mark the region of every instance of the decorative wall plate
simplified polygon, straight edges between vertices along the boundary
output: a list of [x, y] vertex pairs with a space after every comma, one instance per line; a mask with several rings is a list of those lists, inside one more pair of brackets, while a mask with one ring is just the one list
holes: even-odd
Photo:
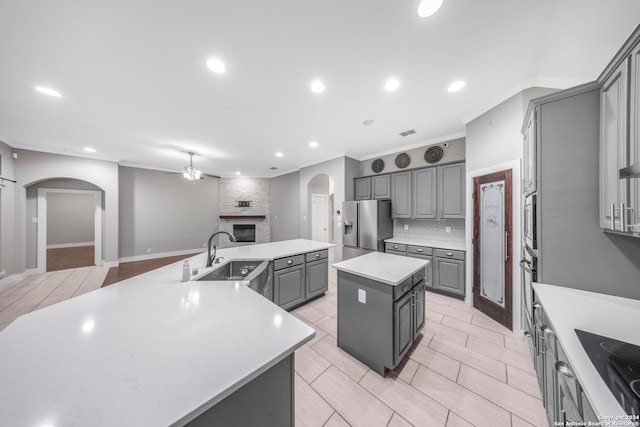
[[410, 163], [410, 157], [405, 153], [400, 153], [395, 159], [395, 163], [397, 167], [402, 169], [407, 167]]
[[371, 165], [371, 168], [374, 173], [378, 173], [381, 172], [384, 168], [384, 161], [381, 159], [377, 159], [373, 161]]
[[439, 146], [433, 146], [428, 148], [425, 152], [424, 158], [427, 163], [436, 163], [442, 159], [443, 153], [443, 149]]

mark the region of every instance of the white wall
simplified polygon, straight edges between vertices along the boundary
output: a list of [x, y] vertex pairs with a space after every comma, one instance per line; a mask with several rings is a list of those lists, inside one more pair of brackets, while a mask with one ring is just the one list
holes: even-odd
[[136, 260], [205, 250], [207, 240], [210, 234], [218, 229], [218, 180], [214, 178], [206, 178], [194, 183], [187, 182], [180, 174], [168, 174], [158, 171], [120, 166], [119, 171], [120, 217], [119, 242], [120, 260], [124, 262]]
[[[18, 273], [24, 271], [24, 266], [19, 265], [16, 255], [16, 247], [14, 243], [16, 239], [20, 234], [16, 226], [14, 212], [15, 196], [16, 188], [19, 184], [8, 182], [4, 182], [4, 187], [0, 187], [0, 271], [4, 271], [6, 276]], [[14, 160], [11, 158], [12, 148], [0, 141], [0, 175], [1, 177], [15, 180], [14, 165]]]
[[26, 268], [27, 244], [27, 225], [26, 221], [27, 203], [26, 188], [41, 181], [52, 179], [63, 178], [75, 179], [89, 182], [104, 191], [103, 242], [103, 255], [106, 267], [118, 265], [118, 164], [111, 162], [24, 150], [15, 150], [19, 156], [14, 164], [16, 178], [18, 182], [14, 196], [14, 207], [15, 225], [17, 232], [14, 238], [15, 251], [17, 259], [15, 263], [19, 272], [23, 272]]
[[93, 244], [95, 231], [94, 229], [95, 213], [95, 196], [84, 194], [58, 193], [50, 193], [47, 197], [47, 247], [61, 247], [70, 246], [83, 243]]

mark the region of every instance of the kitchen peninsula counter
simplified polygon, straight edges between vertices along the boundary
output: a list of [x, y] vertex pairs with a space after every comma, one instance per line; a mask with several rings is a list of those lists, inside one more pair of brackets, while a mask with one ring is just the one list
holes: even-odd
[[[186, 425], [264, 374], [288, 362], [293, 379], [293, 352], [316, 335], [314, 330], [246, 286], [246, 282], [223, 281], [217, 282], [191, 281], [181, 284], [182, 261], [19, 317], [0, 333], [0, 424], [13, 426], [126, 425]], [[225, 249], [217, 251], [226, 261], [236, 259], [268, 259], [327, 248], [330, 244], [299, 239], [292, 241]], [[205, 253], [189, 258], [191, 266], [205, 266]], [[203, 268], [196, 278], [212, 270]], [[291, 380], [291, 402], [293, 402], [293, 380]]]

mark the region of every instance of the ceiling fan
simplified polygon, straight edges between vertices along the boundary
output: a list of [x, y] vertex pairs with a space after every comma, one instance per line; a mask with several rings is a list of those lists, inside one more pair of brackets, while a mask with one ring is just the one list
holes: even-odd
[[[193, 152], [186, 153], [190, 156], [190, 160], [189, 165], [184, 168], [183, 172], [181, 172], [183, 176], [187, 181], [191, 182], [195, 182], [202, 179], [206, 176], [207, 177], [216, 178], [220, 178], [220, 176], [208, 174], [203, 173], [193, 165], [193, 156], [196, 154]], [[169, 172], [166, 174], [177, 174], [180, 172]]]

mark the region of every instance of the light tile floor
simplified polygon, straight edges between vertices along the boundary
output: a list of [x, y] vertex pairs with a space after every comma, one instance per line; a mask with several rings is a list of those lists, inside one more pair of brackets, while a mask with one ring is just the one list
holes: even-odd
[[513, 333], [479, 311], [456, 299], [429, 292], [426, 297], [427, 320], [422, 336], [398, 368], [382, 377], [336, 346], [337, 316], [336, 270], [330, 268], [329, 290], [326, 295], [291, 312], [316, 330], [316, 337], [296, 352], [296, 426], [386, 426], [449, 427], [548, 426], [527, 344]]
[[29, 276], [24, 279], [0, 288], [0, 331], [21, 315], [88, 292], [100, 288], [108, 271], [108, 268], [94, 266], [50, 272], [42, 274]]
[[[336, 346], [337, 316], [336, 271], [330, 267], [329, 290], [326, 295], [291, 312], [316, 330], [316, 337], [296, 351], [296, 426], [395, 426], [439, 427], [500, 426], [518, 427], [548, 426], [527, 344], [511, 332], [477, 310], [455, 299], [427, 292], [427, 321], [418, 342], [396, 370], [382, 377]], [[99, 288], [108, 270], [100, 267], [85, 267], [30, 276], [23, 280], [0, 289], [0, 331], [20, 315], [84, 293]]]

